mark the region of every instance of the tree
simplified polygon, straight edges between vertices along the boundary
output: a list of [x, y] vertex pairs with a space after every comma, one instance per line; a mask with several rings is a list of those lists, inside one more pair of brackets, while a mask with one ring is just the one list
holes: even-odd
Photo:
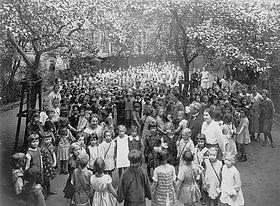
[[[47, 1], [33, 0], [19, 0], [21, 1], [13, 0], [11, 1], [5, 1], [2, 9], [1, 10], [1, 17], [2, 21], [1, 23], [5, 29], [7, 38], [15, 49], [19, 53], [29, 69], [29, 74], [32, 79], [37, 79], [39, 76], [39, 69], [40, 59], [43, 54], [50, 52], [59, 48], [66, 47], [69, 45], [71, 37], [75, 32], [83, 29], [84, 20], [82, 3], [79, 3], [75, 1], [69, 1], [65, 0], [61, 1], [57, 1], [51, 0]], [[28, 52], [35, 55], [35, 59], [31, 60], [27, 54]], [[26, 48], [23, 48], [20, 42], [25, 41]]]

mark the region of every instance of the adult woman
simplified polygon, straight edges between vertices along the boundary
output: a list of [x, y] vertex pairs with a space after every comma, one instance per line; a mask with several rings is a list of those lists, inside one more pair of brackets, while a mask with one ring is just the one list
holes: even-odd
[[228, 144], [228, 140], [227, 139], [222, 133], [221, 127], [219, 125], [213, 118], [214, 118], [214, 114], [213, 110], [209, 109], [206, 109], [204, 112], [204, 121], [202, 125], [201, 133], [205, 135], [206, 137], [206, 144], [207, 148], [216, 147], [219, 151], [218, 157], [221, 159], [222, 155], [225, 154], [226, 145]]
[[273, 148], [275, 147], [273, 143], [271, 132], [272, 127], [273, 117], [275, 111], [273, 102], [268, 98], [268, 91], [264, 89], [263, 91], [262, 89], [261, 95], [263, 99], [261, 100], [260, 101], [260, 132], [264, 133], [264, 145], [267, 144], [267, 139], [269, 139]]
[[251, 115], [249, 121], [250, 119], [250, 124], [249, 124], [251, 136], [254, 141], [255, 137], [256, 132], [257, 134], [256, 142], [257, 141], [261, 140], [260, 139], [259, 125], [260, 109], [260, 102], [262, 98], [262, 96], [257, 92], [256, 87], [257, 89], [256, 85], [254, 85], [252, 86], [251, 103], [252, 103], [251, 110]]
[[88, 125], [87, 126], [87, 127], [83, 132], [88, 135], [93, 134], [91, 133], [96, 133], [98, 137], [99, 141], [100, 144], [103, 140], [102, 137], [103, 139], [103, 127], [99, 125], [99, 116], [97, 114], [93, 114], [91, 117], [91, 118]]

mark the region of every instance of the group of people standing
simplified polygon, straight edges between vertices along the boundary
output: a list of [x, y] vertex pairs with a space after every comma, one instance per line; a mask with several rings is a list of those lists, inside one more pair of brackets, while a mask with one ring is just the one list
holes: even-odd
[[[246, 86], [231, 88], [222, 80], [216, 79], [212, 85], [201, 85], [191, 82], [191, 92], [187, 96], [190, 105], [186, 106], [181, 102], [180, 87], [180, 70], [170, 63], [156, 64], [150, 62], [144, 65], [123, 70], [111, 71], [101, 71], [94, 75], [81, 75], [73, 80], [65, 80], [56, 83], [43, 106], [43, 111], [33, 111], [32, 119], [27, 128], [29, 147], [26, 154], [19, 153], [13, 156], [13, 176], [17, 194], [26, 196], [30, 205], [44, 205], [43, 190], [48, 195], [54, 195], [50, 183], [56, 174], [56, 167], [59, 166], [61, 175], [69, 175], [64, 189], [65, 197], [70, 199], [72, 205], [113, 205], [123, 201], [125, 205], [145, 205], [145, 198], [152, 199], [152, 205], [173, 205], [177, 200], [186, 205], [194, 205], [196, 201], [209, 205], [218, 205], [219, 200], [227, 205], [244, 205], [240, 176], [234, 164], [236, 158], [241, 162], [247, 160], [246, 147], [251, 141], [260, 139], [260, 133], [264, 133], [264, 144], [269, 140], [274, 148], [271, 133], [271, 129], [274, 107], [265, 90], [259, 94], [253, 85], [249, 95]], [[112, 184], [112, 174], [117, 169], [119, 175], [120, 183], [116, 191]]]

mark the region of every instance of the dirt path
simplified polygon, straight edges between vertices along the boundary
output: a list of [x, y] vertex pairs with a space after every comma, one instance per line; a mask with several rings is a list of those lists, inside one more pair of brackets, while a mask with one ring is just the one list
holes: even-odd
[[[254, 142], [247, 147], [248, 153], [248, 162], [237, 163], [237, 167], [240, 172], [243, 185], [243, 190], [246, 206], [276, 206], [280, 205], [280, 137], [280, 124], [274, 124], [272, 135], [276, 144], [276, 148], [273, 149], [268, 145], [264, 147], [257, 143]], [[0, 181], [1, 188], [0, 193], [0, 205], [7, 206], [17, 206], [13, 193], [13, 189], [11, 183], [10, 168], [8, 159], [12, 151], [16, 129], [16, 115], [18, 108], [0, 114], [0, 146], [1, 150], [0, 163], [1, 168], [0, 173], [1, 176]], [[57, 176], [52, 184], [53, 188], [58, 192], [58, 195], [52, 196], [47, 200], [47, 206], [68, 206], [69, 202], [63, 198], [62, 190], [66, 180], [66, 176], [58, 175]], [[117, 178], [114, 178], [114, 184], [117, 185]]]

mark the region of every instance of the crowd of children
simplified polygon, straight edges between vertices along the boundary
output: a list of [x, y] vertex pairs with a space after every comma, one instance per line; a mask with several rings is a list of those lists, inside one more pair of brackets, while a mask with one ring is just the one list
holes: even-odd
[[[69, 176], [64, 190], [65, 198], [70, 199], [72, 205], [116, 205], [118, 201], [125, 201], [124, 205], [145, 205], [145, 197], [152, 199], [152, 205], [172, 205], [177, 200], [186, 205], [192, 205], [199, 201], [208, 205], [218, 205], [218, 201], [230, 205], [244, 205], [239, 173], [233, 165], [236, 157], [240, 161], [247, 161], [245, 146], [253, 140], [259, 141], [260, 133], [264, 133], [264, 145], [268, 138], [274, 148], [270, 132], [274, 110], [273, 103], [268, 97], [267, 91], [263, 90], [261, 94], [257, 93], [255, 85], [251, 87], [250, 95], [245, 86], [231, 87], [225, 83], [231, 80], [215, 78], [211, 87], [204, 74], [203, 87], [199, 86], [199, 74], [192, 78], [192, 84], [187, 95], [180, 95], [182, 87], [181, 74], [177, 67], [170, 63], [156, 64], [151, 62], [141, 66], [133, 67], [126, 70], [108, 71], [101, 71], [93, 76], [89, 75], [81, 75], [72, 81], [65, 80], [60, 84], [55, 85], [46, 102], [44, 102], [42, 111], [34, 111], [27, 128], [29, 147], [26, 154], [18, 153], [13, 156], [13, 180], [15, 184], [16, 194], [29, 197], [24, 199], [32, 205], [45, 205], [43, 198], [56, 193], [51, 190], [51, 180], [56, 176], [56, 167], [60, 168], [60, 174]], [[224, 139], [224, 148], [219, 148], [219, 144], [210, 144], [208, 134], [203, 132], [201, 114], [206, 119], [205, 112], [213, 118], [217, 127]], [[112, 187], [112, 172], [117, 169], [120, 179], [120, 185], [117, 191]], [[183, 105], [187, 102], [190, 106]]]

